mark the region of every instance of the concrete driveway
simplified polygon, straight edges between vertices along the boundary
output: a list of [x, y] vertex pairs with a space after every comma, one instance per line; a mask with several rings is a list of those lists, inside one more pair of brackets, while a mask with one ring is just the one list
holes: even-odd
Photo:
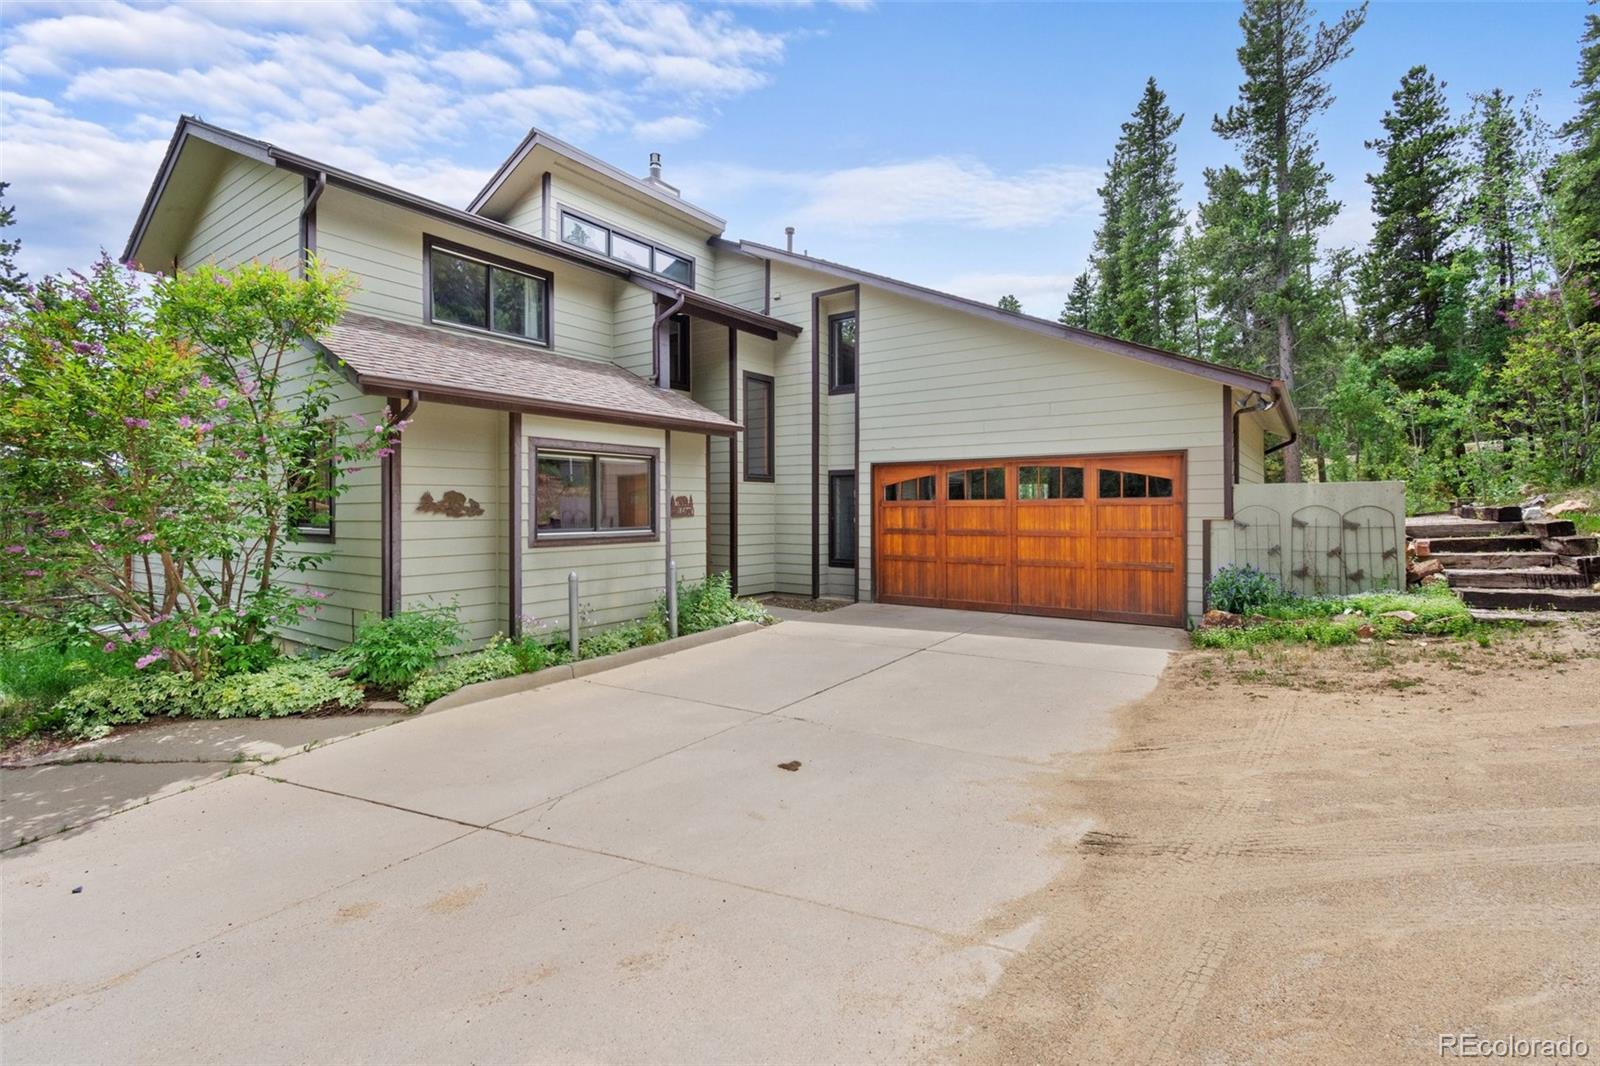
[[953, 1007], [985, 990], [1031, 932], [990, 922], [1006, 902], [1047, 884], [1085, 825], [1035, 808], [1034, 777], [1058, 755], [1106, 745], [1114, 706], [1150, 691], [1180, 633], [1135, 627], [862, 604], [555, 686], [406, 721], [151, 803], [3, 856], [3, 1043], [7, 1061], [728, 1061], [905, 1059], [933, 1050], [953, 1034]]

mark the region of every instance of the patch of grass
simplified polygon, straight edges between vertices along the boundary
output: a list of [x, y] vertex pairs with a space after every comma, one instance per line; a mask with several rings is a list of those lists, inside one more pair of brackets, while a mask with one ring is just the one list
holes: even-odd
[[[1381, 641], [1404, 636], [1428, 636], [1472, 639], [1487, 647], [1490, 640], [1489, 627], [1473, 621], [1465, 604], [1446, 586], [1435, 585], [1407, 593], [1379, 592], [1336, 598], [1288, 599], [1261, 608], [1262, 622], [1240, 628], [1211, 628], [1198, 630], [1191, 635], [1195, 648], [1247, 650], [1274, 644], [1307, 643], [1321, 647], [1336, 647], [1356, 644], [1362, 639], [1361, 626], [1368, 626], [1371, 639]], [[1417, 616], [1413, 622], [1384, 615], [1402, 610]]]
[[82, 641], [35, 632], [18, 634], [19, 639], [0, 648], [0, 741], [9, 741], [58, 730], [64, 715], [55, 709], [56, 703], [74, 689], [107, 676], [127, 672], [126, 662], [106, 656], [99, 648]]

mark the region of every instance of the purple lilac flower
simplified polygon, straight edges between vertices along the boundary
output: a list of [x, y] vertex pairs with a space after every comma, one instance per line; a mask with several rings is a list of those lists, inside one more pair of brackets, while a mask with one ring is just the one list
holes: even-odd
[[102, 649], [105, 654], [110, 654], [116, 651], [117, 646], [115, 641], [107, 641]]
[[137, 669], [142, 670], [154, 663], [164, 658], [166, 654], [164, 650], [158, 647], [153, 649], [148, 653], [136, 660], [135, 665]]
[[13, 545], [7, 545], [4, 549], [6, 553], [13, 554], [21, 554], [25, 552], [27, 548], [23, 545], [15, 544]]
[[125, 416], [123, 419], [125, 426], [132, 428], [149, 428], [150, 423], [148, 419]]
[[218, 396], [214, 402], [214, 406], [219, 410], [225, 409], [228, 405], [228, 398], [225, 396]]
[[28, 577], [39, 577], [43, 576], [43, 571], [39, 569], [31, 569], [24, 572], [24, 575]]
[[139, 535], [136, 540], [141, 543], [151, 543], [155, 538], [153, 533], [146, 532]]
[[192, 423], [190, 416], [186, 415], [181, 415], [178, 420], [178, 424], [180, 428], [187, 429], [191, 427]]

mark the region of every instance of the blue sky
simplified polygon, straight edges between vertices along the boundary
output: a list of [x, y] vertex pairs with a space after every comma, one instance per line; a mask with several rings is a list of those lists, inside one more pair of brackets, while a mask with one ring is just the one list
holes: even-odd
[[[7, 0], [0, 22], [0, 173], [18, 210], [24, 268], [36, 274], [85, 264], [101, 246], [119, 251], [178, 114], [184, 111], [460, 206], [529, 126], [539, 126], [636, 173], [655, 149], [686, 197], [730, 220], [728, 235], [781, 244], [784, 224], [798, 226], [797, 245], [813, 253], [987, 300], [1014, 290], [1030, 312], [1055, 315], [1072, 276], [1084, 267], [1096, 219], [1095, 189], [1106, 158], [1147, 77], [1153, 74], [1186, 119], [1178, 143], [1187, 205], [1200, 197], [1202, 170], [1233, 158], [1209, 123], [1236, 95], [1237, 6], [1230, 4], [652, 4], [324, 3], [68, 4]], [[1318, 130], [1345, 211], [1324, 236], [1332, 243], [1359, 244], [1369, 232], [1366, 148], [1401, 73], [1424, 62], [1448, 82], [1451, 99], [1464, 109], [1470, 93], [1499, 86], [1519, 97], [1539, 90], [1543, 115], [1556, 124], [1569, 115], [1584, 3], [1378, 3], [1332, 80], [1337, 100]]]

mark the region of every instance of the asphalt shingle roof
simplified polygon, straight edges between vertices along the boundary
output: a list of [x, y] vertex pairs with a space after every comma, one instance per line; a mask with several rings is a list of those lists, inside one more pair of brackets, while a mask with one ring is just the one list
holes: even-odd
[[605, 421], [726, 434], [743, 427], [677, 391], [660, 389], [649, 381], [612, 364], [560, 355], [544, 349], [418, 325], [400, 323], [357, 313], [346, 313], [321, 343], [352, 370], [364, 392], [397, 393], [414, 389], [437, 399]]

